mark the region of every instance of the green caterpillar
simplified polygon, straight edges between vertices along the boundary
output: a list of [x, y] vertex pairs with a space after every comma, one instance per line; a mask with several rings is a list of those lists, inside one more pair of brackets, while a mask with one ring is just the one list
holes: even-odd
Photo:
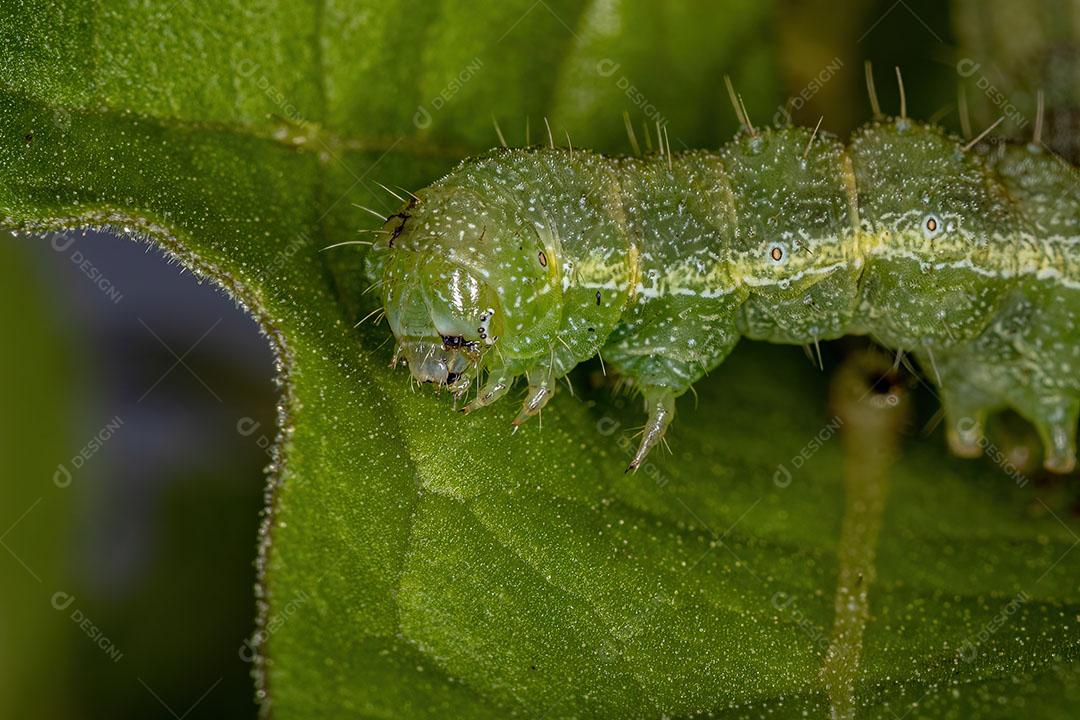
[[881, 116], [855, 133], [848, 144], [804, 128], [754, 129], [747, 121], [735, 140], [718, 151], [664, 152], [643, 157], [610, 157], [575, 149], [538, 148], [502, 149], [465, 161], [447, 176], [420, 191], [386, 223], [375, 257], [386, 316], [398, 343], [393, 365], [402, 357], [416, 380], [448, 386], [459, 397], [479, 387], [466, 412], [491, 404], [524, 375], [529, 389], [515, 426], [539, 412], [552, 395], [557, 379], [596, 354], [642, 392], [649, 419], [629, 471], [661, 440], [675, 413], [675, 400], [728, 355], [741, 337], [780, 343], [806, 344], [850, 334], [870, 334], [886, 346], [912, 352], [942, 393], [950, 446], [964, 457], [981, 453], [984, 418], [993, 410], [1010, 406], [1035, 424], [1045, 447], [1044, 467], [1057, 473], [1075, 468], [1075, 437], [1080, 405], [1080, 195], [1074, 170], [1035, 143], [987, 149], [904, 117], [899, 118]]

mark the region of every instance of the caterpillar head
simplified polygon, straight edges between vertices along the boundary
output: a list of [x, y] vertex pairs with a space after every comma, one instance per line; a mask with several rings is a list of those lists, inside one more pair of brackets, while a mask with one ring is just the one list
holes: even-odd
[[501, 318], [497, 296], [479, 273], [472, 272], [439, 253], [406, 249], [412, 239], [405, 228], [412, 216], [406, 216], [392, 233], [398, 233], [394, 240], [407, 247], [393, 246], [384, 270], [384, 305], [389, 323], [398, 344], [397, 357], [403, 358], [416, 381], [450, 387], [453, 392], [464, 392], [474, 377], [486, 351], [495, 344], [501, 331]]
[[547, 315], [558, 319], [561, 302], [553, 270], [536, 226], [526, 221], [519, 205], [500, 192], [469, 186], [469, 169], [465, 168], [426, 189], [386, 222], [387, 254], [382, 276], [384, 309], [399, 348], [398, 357], [403, 357], [416, 381], [448, 386], [456, 393], [464, 393], [478, 374], [494, 362], [489, 352], [499, 345], [499, 363], [528, 354], [525, 346], [542, 338]]
[[486, 352], [497, 341], [500, 324], [494, 294], [477, 276], [436, 256], [403, 252], [392, 255], [386, 267], [384, 301], [388, 320], [398, 343], [398, 357], [403, 357], [416, 381], [450, 387], [454, 392], [465, 392]]

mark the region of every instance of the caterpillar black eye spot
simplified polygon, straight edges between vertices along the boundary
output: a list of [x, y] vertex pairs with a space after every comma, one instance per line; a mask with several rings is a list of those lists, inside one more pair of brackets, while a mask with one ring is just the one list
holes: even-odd
[[461, 347], [465, 342], [463, 336], [442, 336], [442, 340], [444, 349], [455, 349]]
[[601, 305], [601, 292], [597, 290], [596, 295], [596, 305], [599, 306]]
[[546, 268], [548, 265], [548, 260], [546, 255], [544, 251], [539, 251], [538, 256], [539, 262], [541, 266]]
[[446, 379], [446, 384], [451, 384], [457, 380], [461, 376], [457, 373], [449, 372]]
[[934, 237], [940, 233], [943, 227], [943, 223], [937, 215], [933, 214], [929, 214], [924, 218], [922, 226], [924, 235], [928, 238]]
[[401, 222], [393, 229], [388, 245], [393, 249], [395, 240], [402, 234], [406, 223], [410, 216], [408, 213], [402, 212], [389, 216], [386, 221], [389, 222], [395, 218], [400, 218]]

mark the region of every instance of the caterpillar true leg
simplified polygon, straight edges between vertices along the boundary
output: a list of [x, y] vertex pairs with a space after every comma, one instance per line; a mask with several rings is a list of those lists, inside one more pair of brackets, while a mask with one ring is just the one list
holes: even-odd
[[479, 391], [476, 398], [462, 408], [462, 412], [469, 413], [490, 405], [502, 397], [510, 388], [514, 379], [514, 375], [508, 371], [500, 368], [493, 371]]
[[530, 384], [527, 394], [520, 411], [512, 422], [513, 427], [519, 426], [540, 412], [554, 394], [554, 385], [550, 379], [546, 379], [536, 384]]

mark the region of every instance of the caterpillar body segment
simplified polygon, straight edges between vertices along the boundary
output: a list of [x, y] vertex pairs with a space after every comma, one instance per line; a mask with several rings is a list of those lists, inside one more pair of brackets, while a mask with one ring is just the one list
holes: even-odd
[[1044, 441], [1047, 468], [1062, 473], [1075, 467], [1076, 422], [1080, 407], [1080, 197], [1072, 169], [1040, 150], [1017, 147], [995, 155], [968, 149], [938, 128], [902, 118], [879, 120], [859, 130], [848, 145], [801, 127], [744, 132], [718, 152], [697, 151], [628, 158], [554, 148], [503, 149], [464, 162], [450, 174], [423, 190], [387, 222], [374, 264], [390, 326], [413, 376], [470, 397], [464, 409], [474, 411], [499, 399], [519, 376], [530, 386], [515, 425], [538, 413], [555, 391], [556, 380], [596, 353], [642, 392], [649, 415], [632, 470], [662, 438], [675, 413], [675, 400], [728, 355], [741, 337], [804, 345], [849, 334], [869, 334], [887, 346], [913, 352], [942, 391], [950, 444], [960, 455], [978, 454], [985, 414], [1009, 406], [1033, 421]]
[[1080, 206], [1077, 184], [1080, 179], [1075, 169], [1037, 146], [1005, 146], [987, 157], [991, 168], [1027, 222], [1022, 225], [1012, 247], [1014, 277], [1004, 303], [983, 333], [970, 342], [953, 347], [934, 360], [941, 373], [941, 388], [947, 414], [949, 443], [960, 455], [976, 455], [981, 452], [982, 430], [988, 412], [1010, 407], [1033, 423], [1045, 448], [1045, 466], [1055, 472], [1070, 472], [1075, 466], [1075, 437], [1080, 411]]

